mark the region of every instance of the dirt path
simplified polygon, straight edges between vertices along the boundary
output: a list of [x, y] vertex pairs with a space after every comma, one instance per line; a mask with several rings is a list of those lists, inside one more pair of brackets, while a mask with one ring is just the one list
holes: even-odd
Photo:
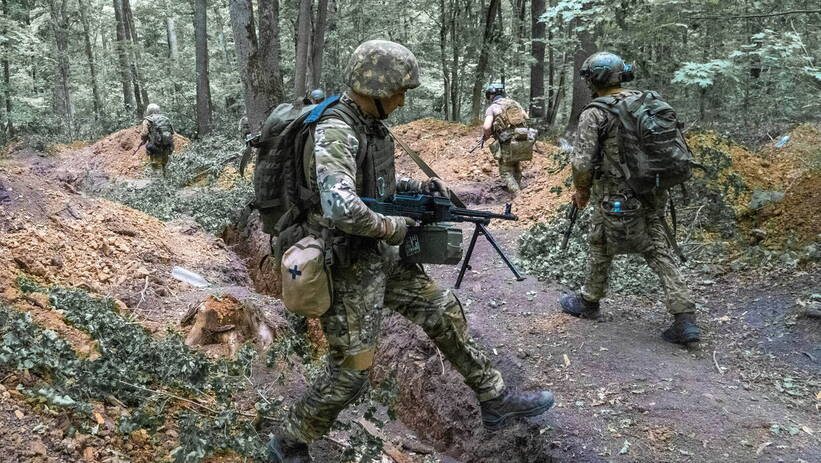
[[[486, 243], [479, 245], [474, 260], [476, 272], [470, 272], [458, 293], [473, 331], [493, 355], [509, 382], [526, 390], [545, 386], [557, 393], [557, 406], [547, 415], [495, 436], [471, 428], [478, 424], [478, 410], [466, 388], [451, 384], [460, 378], [450, 371], [443, 378], [427, 379], [422, 374], [411, 374], [415, 390], [404, 393], [425, 404], [404, 410], [400, 417], [415, 424], [424, 423], [430, 437], [447, 446], [449, 451], [464, 461], [496, 462], [589, 461], [819, 461], [821, 457], [821, 324], [818, 320], [791, 316], [796, 299], [819, 287], [821, 272], [742, 279], [732, 276], [697, 290], [705, 339], [698, 347], [686, 349], [663, 342], [658, 334], [670, 323], [662, 307], [651, 300], [619, 297], [606, 301], [603, 308], [609, 315], [604, 323], [578, 320], [560, 313], [556, 304], [562, 288], [530, 278], [517, 283]], [[435, 268], [432, 273], [442, 282], [453, 283], [456, 273], [453, 268]], [[403, 339], [407, 323], [395, 320], [389, 324], [390, 336]], [[500, 232], [496, 237], [510, 250], [515, 233]], [[426, 342], [415, 330], [408, 344], [422, 350]], [[429, 360], [423, 374], [436, 374], [438, 361]], [[430, 409], [420, 415], [419, 408]]]

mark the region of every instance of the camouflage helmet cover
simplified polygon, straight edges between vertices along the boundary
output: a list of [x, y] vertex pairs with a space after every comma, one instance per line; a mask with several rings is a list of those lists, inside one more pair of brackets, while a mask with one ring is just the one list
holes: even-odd
[[404, 89], [411, 89], [419, 86], [419, 68], [417, 60], [413, 53], [404, 46], [394, 42], [381, 40], [371, 40], [360, 44], [351, 56], [345, 74], [345, 84], [355, 92], [375, 98], [387, 98]]
[[622, 82], [626, 82], [633, 79], [633, 66], [625, 63], [623, 59], [617, 55], [609, 52], [597, 52], [586, 59], [582, 65], [579, 71], [580, 76], [587, 80], [592, 87], [597, 88], [604, 88], [618, 85]]
[[160, 113], [160, 109], [159, 105], [152, 103], [146, 107], [145, 111], [145, 115], [147, 116]]

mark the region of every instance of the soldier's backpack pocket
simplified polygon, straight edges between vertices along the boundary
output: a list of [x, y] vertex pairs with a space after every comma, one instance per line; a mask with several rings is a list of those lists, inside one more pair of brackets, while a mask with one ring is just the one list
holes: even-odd
[[646, 217], [643, 209], [629, 210], [621, 212], [613, 212], [606, 210], [602, 211], [603, 224], [607, 253], [611, 255], [634, 253], [641, 253], [645, 251], [650, 241], [647, 232], [647, 228]]
[[308, 235], [286, 250], [281, 261], [282, 291], [282, 299], [286, 309], [293, 313], [310, 318], [316, 318], [321, 316], [330, 308], [332, 300], [332, 292], [331, 277], [325, 262], [325, 244], [323, 239]]
[[510, 157], [509, 162], [528, 161], [532, 159], [532, 152], [535, 144], [537, 132], [536, 130], [522, 127], [514, 130], [509, 145]]

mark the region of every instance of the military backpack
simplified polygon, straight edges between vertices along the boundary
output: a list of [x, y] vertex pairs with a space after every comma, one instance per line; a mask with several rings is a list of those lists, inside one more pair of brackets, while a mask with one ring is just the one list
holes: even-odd
[[670, 188], [683, 183], [691, 177], [694, 160], [681, 130], [681, 125], [673, 108], [654, 91], [646, 91], [619, 98], [612, 96], [599, 97], [593, 100], [588, 107], [596, 107], [607, 111], [615, 116], [611, 123], [617, 125], [617, 138], [619, 150], [618, 165], [627, 183], [638, 196]]
[[174, 130], [170, 121], [169, 118], [161, 114], [152, 114], [145, 118], [149, 123], [149, 143], [154, 146], [160, 148], [164, 148], [173, 147], [174, 143], [173, 138]]

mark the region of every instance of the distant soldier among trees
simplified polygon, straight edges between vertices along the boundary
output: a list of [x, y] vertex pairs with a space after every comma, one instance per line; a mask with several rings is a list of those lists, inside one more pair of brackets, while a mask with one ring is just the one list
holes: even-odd
[[152, 168], [156, 170], [161, 169], [164, 177], [166, 174], [166, 166], [170, 156], [174, 149], [174, 130], [169, 118], [161, 113], [159, 105], [151, 103], [147, 106], [140, 132], [142, 144], [146, 144], [146, 150], [148, 154]]
[[528, 115], [521, 105], [513, 99], [507, 98], [504, 84], [490, 84], [485, 91], [485, 97], [490, 104], [486, 111], [483, 127], [483, 141], [493, 137], [494, 141], [490, 148], [494, 157], [499, 163], [499, 173], [509, 192], [516, 194], [521, 190], [522, 171], [521, 162], [531, 160], [533, 145], [535, 144], [536, 130], [527, 128]]

